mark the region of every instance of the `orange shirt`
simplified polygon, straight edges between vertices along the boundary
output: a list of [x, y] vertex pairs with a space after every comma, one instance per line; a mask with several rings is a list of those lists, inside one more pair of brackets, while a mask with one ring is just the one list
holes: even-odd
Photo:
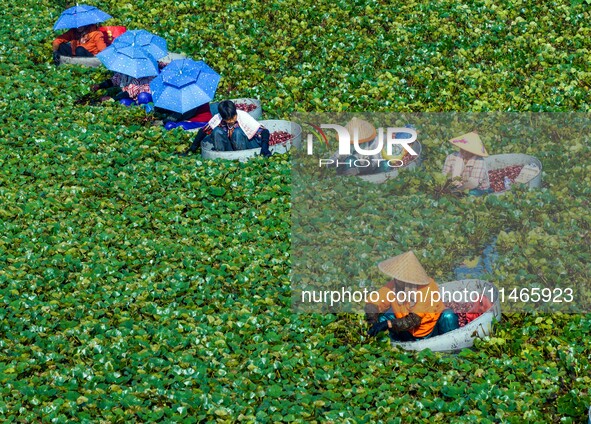
[[91, 53], [91, 54], [96, 55], [107, 47], [104, 40], [104, 36], [102, 32], [98, 30], [91, 31], [79, 37], [77, 34], [75, 29], [71, 29], [59, 36], [52, 42], [52, 48], [57, 49], [60, 44], [70, 42], [72, 47], [72, 54], [74, 55], [77, 47], [83, 47]]
[[[391, 307], [396, 317], [401, 318], [412, 312], [418, 315], [421, 319], [421, 323], [418, 327], [408, 330], [414, 337], [424, 337], [432, 332], [441, 314], [445, 307], [436, 295], [434, 302], [431, 293], [439, 290], [438, 286], [432, 278], [430, 283], [424, 286], [417, 286], [412, 290], [416, 291], [416, 302], [410, 302], [408, 298], [404, 299], [403, 295], [397, 296], [393, 289], [393, 284], [389, 283], [383, 287], [378, 292], [379, 298], [377, 302], [370, 302], [377, 306], [379, 312], [384, 313]], [[398, 301], [398, 296], [401, 301]]]

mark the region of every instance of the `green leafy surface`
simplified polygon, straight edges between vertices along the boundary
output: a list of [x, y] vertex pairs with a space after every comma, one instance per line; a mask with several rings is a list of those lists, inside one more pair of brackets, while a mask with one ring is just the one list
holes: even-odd
[[[213, 422], [325, 421], [334, 422], [582, 422], [591, 399], [589, 315], [512, 315], [496, 326], [494, 336], [455, 356], [391, 350], [385, 336], [369, 343], [359, 315], [292, 315], [289, 272], [291, 168], [287, 156], [253, 160], [245, 164], [178, 158], [171, 154], [188, 146], [190, 134], [145, 126], [144, 111], [109, 103], [99, 106], [74, 106], [74, 101], [109, 74], [104, 70], [51, 66], [52, 26], [67, 3], [23, 0], [0, 11], [0, 260], [0, 413], [7, 422]], [[106, 0], [96, 5], [115, 17], [108, 24], [147, 29], [167, 38], [170, 49], [206, 61], [223, 76], [217, 97], [260, 97], [267, 117], [288, 118], [293, 111], [467, 111], [588, 111], [589, 10], [585, 2], [541, 4], [534, 2], [316, 2], [307, 8], [291, 0], [272, 2], [120, 2]], [[508, 144], [501, 141], [490, 149], [496, 153], [521, 152], [537, 156], [545, 165], [545, 188], [535, 192], [519, 192], [500, 199], [446, 199], [425, 208], [436, 242], [429, 246], [417, 227], [402, 235], [395, 249], [422, 248], [426, 251], [425, 268], [440, 281], [460, 259], [458, 249], [485, 234], [499, 234], [499, 279], [572, 278], [574, 283], [589, 276], [589, 222], [590, 152], [587, 140], [542, 147], [530, 142]], [[412, 216], [415, 206], [431, 204], [436, 186], [435, 175], [446, 155], [441, 145], [429, 145], [425, 171], [390, 182], [386, 188], [408, 203], [402, 213]], [[478, 216], [481, 226], [470, 228], [453, 244], [443, 233], [453, 218], [439, 215], [437, 209]], [[486, 219], [489, 209], [502, 221]], [[502, 233], [508, 222], [514, 231]]]

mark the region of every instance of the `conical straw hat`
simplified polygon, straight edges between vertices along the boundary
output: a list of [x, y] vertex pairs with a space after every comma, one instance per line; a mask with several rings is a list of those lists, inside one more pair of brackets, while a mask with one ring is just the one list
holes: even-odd
[[449, 140], [453, 145], [461, 149], [474, 154], [478, 156], [485, 157], [489, 156], [478, 134], [474, 132], [471, 132]]
[[359, 135], [359, 144], [370, 142], [375, 139], [377, 133], [375, 127], [367, 121], [359, 119], [354, 117], [347, 123], [346, 128], [349, 132], [351, 139], [350, 144], [354, 145], [354, 129], [358, 127]]
[[407, 283], [421, 286], [429, 284], [431, 280], [413, 252], [410, 251], [386, 260], [378, 264], [378, 267], [380, 271], [400, 281]]

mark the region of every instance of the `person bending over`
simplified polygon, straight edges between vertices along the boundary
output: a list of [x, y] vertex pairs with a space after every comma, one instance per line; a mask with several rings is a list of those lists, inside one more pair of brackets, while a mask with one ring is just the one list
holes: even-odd
[[455, 188], [460, 191], [468, 190], [469, 194], [476, 195], [483, 195], [491, 192], [488, 170], [486, 163], [484, 159], [488, 154], [478, 134], [474, 132], [471, 132], [450, 140], [455, 147], [459, 148], [459, 152], [452, 153], [446, 157], [442, 173], [452, 179]]
[[366, 319], [370, 327], [368, 334], [375, 337], [379, 332], [388, 330], [392, 340], [406, 342], [424, 339], [439, 335], [459, 328], [458, 316], [441, 302], [440, 298], [431, 294], [440, 290], [434, 279], [430, 278], [412, 251], [410, 251], [381, 262], [378, 266], [381, 271], [394, 279], [378, 290], [378, 298], [368, 302], [365, 306]]

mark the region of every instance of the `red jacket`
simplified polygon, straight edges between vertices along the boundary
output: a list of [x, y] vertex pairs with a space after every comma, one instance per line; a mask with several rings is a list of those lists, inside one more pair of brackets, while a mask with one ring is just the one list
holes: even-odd
[[107, 47], [105, 42], [103, 33], [97, 29], [89, 32], [81, 36], [77, 33], [75, 29], [71, 29], [59, 36], [52, 42], [52, 46], [55, 51], [58, 48], [60, 44], [70, 42], [72, 49], [72, 55], [74, 56], [77, 47], [83, 47], [91, 53], [91, 54], [96, 55]]
[[212, 117], [212, 115], [210, 111], [210, 105], [211, 104], [207, 103], [197, 108], [196, 111], [195, 115], [189, 119], [187, 120], [190, 122], [209, 122], [209, 121]]

